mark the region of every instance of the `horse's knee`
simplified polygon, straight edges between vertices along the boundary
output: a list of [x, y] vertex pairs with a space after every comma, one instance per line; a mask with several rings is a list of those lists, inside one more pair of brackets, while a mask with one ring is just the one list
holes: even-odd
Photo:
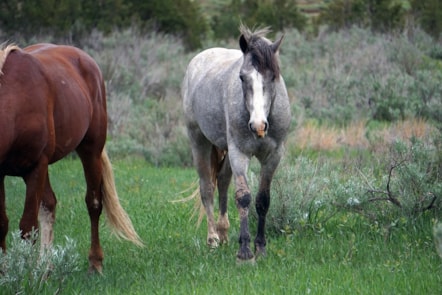
[[248, 208], [250, 205], [252, 199], [251, 196], [250, 192], [237, 191], [236, 196], [236, 201], [237, 207], [242, 208]]

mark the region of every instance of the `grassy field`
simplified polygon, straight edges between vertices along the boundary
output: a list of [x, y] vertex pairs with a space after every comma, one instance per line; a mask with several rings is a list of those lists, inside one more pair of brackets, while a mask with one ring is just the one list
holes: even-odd
[[[170, 203], [185, 196], [181, 192], [190, 186], [196, 178], [194, 169], [170, 168], [155, 168], [147, 166], [144, 161], [130, 160], [114, 162], [117, 186], [122, 204], [131, 217], [135, 227], [146, 244], [146, 248], [140, 248], [111, 236], [106, 226], [102, 226], [101, 237], [105, 255], [103, 275], [88, 275], [89, 222], [84, 201], [84, 183], [79, 160], [66, 159], [51, 167], [52, 184], [58, 197], [57, 219], [55, 227], [55, 244], [64, 244], [66, 235], [75, 241], [80, 258], [80, 270], [67, 278], [62, 294], [442, 294], [442, 261], [436, 254], [431, 231], [434, 220], [424, 216], [412, 226], [397, 226], [387, 237], [383, 231], [368, 223], [358, 215], [347, 213], [340, 213], [322, 227], [270, 235], [268, 242], [268, 255], [254, 264], [237, 265], [235, 255], [237, 250], [238, 224], [237, 212], [231, 199], [230, 206], [231, 221], [230, 244], [211, 251], [205, 246], [206, 230], [204, 221], [198, 229], [194, 220], [190, 220], [193, 203]], [[19, 178], [7, 178], [6, 186], [8, 215], [10, 219], [10, 231], [16, 231], [23, 206], [24, 186]], [[55, 294], [58, 285], [49, 278], [44, 289], [44, 294]], [[254, 219], [250, 229], [255, 233]], [[12, 240], [9, 233], [8, 244]]]

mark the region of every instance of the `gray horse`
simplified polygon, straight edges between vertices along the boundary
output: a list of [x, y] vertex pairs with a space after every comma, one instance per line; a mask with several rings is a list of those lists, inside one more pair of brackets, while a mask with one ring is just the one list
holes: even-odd
[[[250, 248], [250, 235], [248, 225], [248, 211], [252, 199], [246, 176], [250, 159], [253, 155], [259, 160], [261, 167], [259, 189], [256, 199], [256, 209], [258, 216], [258, 227], [255, 242], [255, 255], [266, 254], [265, 221], [270, 202], [270, 187], [273, 176], [283, 152], [283, 143], [286, 137], [291, 120], [290, 107], [287, 91], [278, 64], [278, 51], [283, 37], [273, 43], [264, 37], [269, 29], [261, 29], [254, 32], [241, 25], [239, 43], [241, 50], [214, 48], [203, 51], [193, 58], [189, 64], [182, 85], [182, 96], [187, 129], [191, 144], [194, 163], [198, 172], [201, 198], [207, 214], [208, 229], [207, 244], [211, 247], [216, 247], [221, 243], [227, 242], [229, 223], [227, 212], [227, 192], [233, 173], [235, 184], [235, 198], [240, 218], [240, 234], [239, 238], [240, 248], [237, 254], [238, 260], [250, 260], [255, 258]], [[220, 214], [217, 225], [214, 220], [213, 197], [216, 185], [218, 189]]]

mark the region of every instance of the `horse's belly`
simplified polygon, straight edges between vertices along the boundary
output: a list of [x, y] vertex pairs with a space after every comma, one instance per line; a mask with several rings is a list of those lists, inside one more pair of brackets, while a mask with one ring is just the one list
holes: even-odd
[[212, 109], [208, 108], [204, 111], [197, 112], [197, 116], [196, 120], [199, 128], [206, 138], [213, 144], [219, 148], [225, 150], [227, 149], [227, 142], [226, 127], [224, 113], [218, 109], [223, 107], [219, 105], [219, 108]]
[[8, 143], [4, 137], [2, 140], [2, 147], [0, 150], [0, 173], [6, 175], [17, 176], [26, 174], [29, 170], [33, 168], [40, 159], [45, 150], [48, 146], [48, 130], [45, 118], [41, 116], [29, 116], [24, 120], [19, 120], [19, 124], [9, 127], [14, 129], [14, 139]]

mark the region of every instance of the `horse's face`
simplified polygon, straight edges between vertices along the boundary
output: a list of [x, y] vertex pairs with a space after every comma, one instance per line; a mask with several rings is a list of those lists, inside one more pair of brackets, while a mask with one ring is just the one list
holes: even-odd
[[265, 71], [264, 73], [260, 73], [256, 68], [254, 68], [251, 61], [252, 57], [249, 55], [245, 55], [243, 65], [241, 68], [239, 77], [241, 80], [245, 105], [250, 115], [250, 118], [248, 123], [249, 129], [260, 137], [265, 137], [269, 126], [267, 119], [273, 99], [275, 96], [274, 75], [269, 71]]
[[250, 118], [248, 123], [249, 129], [259, 137], [265, 137], [270, 126], [267, 119], [274, 99], [276, 95], [275, 81], [279, 80], [279, 68], [276, 56], [282, 38], [273, 44], [265, 38], [260, 38], [248, 39], [243, 34], [240, 39], [240, 46], [244, 56], [243, 63], [240, 70], [239, 79], [241, 80], [245, 105], [250, 115]]

